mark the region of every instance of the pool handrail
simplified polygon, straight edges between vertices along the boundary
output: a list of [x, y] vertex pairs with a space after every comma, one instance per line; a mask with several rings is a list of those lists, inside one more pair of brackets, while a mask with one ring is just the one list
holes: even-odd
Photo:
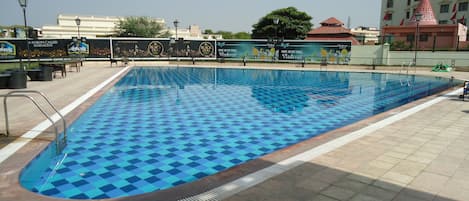
[[[35, 90], [13, 90], [15, 91], [11, 91], [6, 94], [0, 95], [0, 97], [4, 97], [4, 102], [5, 124], [6, 131], [5, 135], [8, 137], [10, 133], [9, 129], [9, 125], [7, 105], [7, 98], [10, 97], [24, 97], [32, 101], [43, 115], [49, 120], [54, 127], [55, 132], [56, 150], [56, 154], [60, 154], [63, 149], [66, 145], [66, 137], [67, 139], [66, 131], [67, 125], [66, 127], [66, 122], [64, 117], [43, 93]], [[52, 119], [43, 109], [36, 101], [33, 97], [25, 94], [29, 94], [27, 93], [39, 94], [59, 116], [63, 123], [64, 134], [62, 139], [59, 142], [59, 134], [58, 129], [55, 123]]]

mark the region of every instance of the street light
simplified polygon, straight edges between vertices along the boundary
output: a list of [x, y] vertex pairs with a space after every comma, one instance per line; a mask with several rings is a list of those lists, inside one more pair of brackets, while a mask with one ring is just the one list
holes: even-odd
[[176, 58], [178, 55], [178, 40], [179, 42], [178, 35], [178, 27], [179, 21], [176, 19], [173, 23], [175, 27], [175, 33], [176, 39], [175, 37], [176, 43]]
[[75, 20], [75, 22], [77, 26], [78, 39], [80, 39], [80, 28], [81, 20], [78, 16]]
[[417, 55], [418, 48], [419, 42], [419, 22], [421, 21], [422, 15], [421, 13], [415, 13], [416, 27], [415, 45], [414, 54], [414, 64], [416, 67]]
[[176, 19], [173, 23], [175, 27], [175, 29], [176, 41], [178, 38], [178, 34], [177, 36], [178, 32], [178, 27], [179, 21]]
[[[29, 45], [29, 29], [27, 27], [26, 10], [27, 4], [27, 0], [18, 0], [19, 3], [23, 11], [24, 23], [24, 28], [26, 40], [28, 63], [28, 68], [30, 65], [30, 61], [31, 53]], [[20, 69], [24, 70], [23, 68]]]
[[273, 22], [275, 25], [275, 37], [273, 43], [274, 41], [274, 54], [272, 58], [274, 59], [272, 60], [278, 59], [276, 55], [277, 55], [277, 46], [279, 42], [278, 34], [278, 30], [279, 18], [275, 18], [274, 17]]

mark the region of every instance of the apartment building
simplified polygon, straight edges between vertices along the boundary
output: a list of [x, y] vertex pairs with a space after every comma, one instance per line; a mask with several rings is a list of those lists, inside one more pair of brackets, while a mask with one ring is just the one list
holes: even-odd
[[[380, 26], [401, 26], [407, 24], [411, 19], [416, 9], [420, 2], [420, 0], [382, 0], [381, 9], [381, 15]], [[430, 0], [434, 13], [436, 19], [439, 24], [454, 24], [459, 23], [467, 25], [467, 19], [469, 16], [469, 0]]]

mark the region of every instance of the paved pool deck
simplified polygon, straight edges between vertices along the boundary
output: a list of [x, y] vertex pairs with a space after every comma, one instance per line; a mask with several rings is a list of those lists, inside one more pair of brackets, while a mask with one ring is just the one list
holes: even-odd
[[[440, 98], [439, 102], [372, 132], [364, 136], [303, 163], [246, 189], [233, 191], [213, 197], [231, 201], [266, 200], [425, 200], [469, 200], [469, 101], [462, 102], [456, 94], [447, 96], [432, 96], [393, 110], [384, 114], [334, 132], [330, 135], [345, 135], [375, 122], [380, 121], [427, 102]], [[5, 167], [8, 161], [16, 157], [33, 158], [24, 154], [34, 143], [39, 144], [49, 143], [52, 137], [25, 139], [21, 136], [45, 119], [32, 104], [24, 100], [13, 98], [9, 101], [9, 107], [11, 135], [8, 137], [0, 136], [0, 180], [0, 189], [10, 184], [9, 176], [13, 172], [1, 171], [12, 167]], [[50, 82], [28, 82], [28, 89], [41, 91], [46, 94], [51, 101], [60, 110], [102, 82], [123, 69], [122, 67], [110, 67], [108, 62], [96, 63], [87, 62], [80, 72], [69, 72], [65, 78], [54, 79]], [[432, 75], [469, 80], [469, 72], [433, 73], [427, 68], [418, 68], [416, 74]], [[327, 70], [372, 72], [365, 67], [329, 65]], [[11, 158], [4, 154], [11, 145], [26, 140], [30, 142]], [[18, 195], [21, 191], [6, 192], [0, 190], [0, 200], [22, 200], [22, 195]], [[245, 67], [270, 68], [303, 69], [295, 65], [252, 64]], [[399, 73], [399, 67], [393, 68], [378, 67], [374, 72], [386, 72]], [[0, 128], [0, 134], [5, 130], [3, 112], [1, 107]], [[307, 65], [304, 69], [319, 70], [319, 65]], [[131, 62], [131, 65], [163, 65], [149, 62], [136, 64]], [[279, 160], [267, 158], [266, 162], [274, 164]], [[215, 63], [200, 63], [201, 66], [221, 65]], [[244, 67], [239, 64], [225, 64], [225, 66]], [[11, 90], [1, 89], [0, 94], [5, 94]], [[17, 167], [16, 174], [23, 167]], [[42, 196], [41, 200], [50, 200]]]

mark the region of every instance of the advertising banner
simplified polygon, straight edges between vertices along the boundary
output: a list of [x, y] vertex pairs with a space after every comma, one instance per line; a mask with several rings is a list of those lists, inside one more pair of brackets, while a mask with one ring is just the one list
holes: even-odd
[[[62, 39], [47, 39], [43, 40], [28, 40], [31, 53], [30, 54], [32, 59], [41, 58], [60, 58], [68, 56], [66, 50], [67, 45], [67, 41]], [[17, 45], [17, 49], [18, 55], [16, 56], [20, 59], [24, 59], [28, 57], [26, 40], [17, 40], [13, 42]]]
[[0, 41], [0, 59], [14, 59], [16, 56], [16, 46], [13, 44], [7, 41]]
[[[51, 39], [29, 40], [29, 45], [31, 53], [31, 59], [64, 58], [77, 56], [89, 58], [111, 58], [111, 50], [113, 58], [123, 58], [121, 57], [148, 59], [171, 59], [171, 57], [188, 58], [215, 58], [239, 60], [243, 59], [257, 61], [304, 61], [310, 63], [317, 63], [327, 61], [328, 63], [343, 64], [347, 64], [350, 60], [351, 41], [311, 41], [289, 40], [284, 41], [266, 40], [221, 40], [217, 41], [207, 40], [195, 40], [153, 39], [131, 38], [119, 39], [105, 38], [101, 39], [78, 40], [66, 39]], [[4, 60], [9, 59], [25, 59], [28, 55], [27, 51], [26, 40], [18, 40], [0, 40], [0, 59]]]
[[244, 59], [258, 61], [272, 61], [276, 60], [289, 61], [319, 62], [323, 59], [326, 59], [330, 63], [348, 64], [350, 58], [351, 42], [347, 41], [279, 41], [257, 40], [224, 40], [220, 41], [217, 41], [217, 58], [236, 59]]
[[92, 58], [109, 58], [111, 54], [110, 44], [110, 40], [107, 38], [105, 39], [88, 39], [86, 40], [89, 45], [89, 53], [87, 57]]
[[149, 40], [121, 39], [113, 39], [112, 43], [113, 47], [113, 57], [117, 57], [152, 58], [162, 58], [166, 59], [170, 57], [186, 57], [209, 58], [215, 58], [215, 41], [182, 40], [171, 40], [167, 39]]
[[77, 41], [72, 41], [68, 44], [67, 48], [67, 52], [69, 56], [82, 56], [84, 57], [89, 55], [89, 45], [87, 42]]

